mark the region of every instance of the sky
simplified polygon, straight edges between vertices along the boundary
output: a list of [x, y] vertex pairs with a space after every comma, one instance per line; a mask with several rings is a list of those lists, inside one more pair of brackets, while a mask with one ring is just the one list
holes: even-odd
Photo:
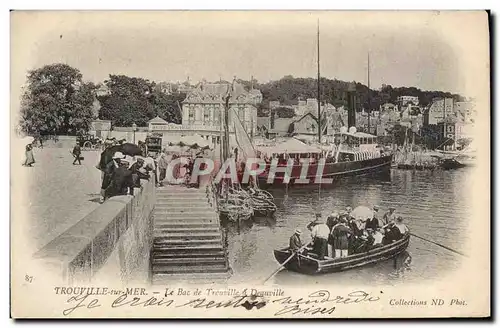
[[465, 76], [477, 64], [472, 53], [464, 52], [464, 41], [477, 39], [478, 30], [463, 32], [463, 23], [473, 18], [435, 12], [410, 13], [396, 12], [371, 13], [363, 12], [213, 12], [15, 12], [11, 16], [11, 76], [13, 89], [23, 83], [27, 72], [47, 64], [62, 62], [77, 68], [82, 72], [84, 80], [102, 83], [111, 73], [145, 78], [156, 81], [184, 81], [189, 77], [194, 83], [203, 79], [214, 81], [220, 78], [230, 80], [235, 77], [248, 80], [252, 76], [260, 82], [279, 79], [287, 74], [296, 77], [317, 77], [317, 21], [320, 27], [320, 58], [321, 76], [367, 84], [367, 57], [370, 52], [370, 86], [378, 89], [383, 83], [395, 86], [413, 86], [425, 90], [437, 90], [464, 93], [471, 83]]

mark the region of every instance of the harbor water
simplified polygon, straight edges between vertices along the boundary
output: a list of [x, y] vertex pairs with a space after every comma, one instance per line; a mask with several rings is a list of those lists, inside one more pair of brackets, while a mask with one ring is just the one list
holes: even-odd
[[[268, 189], [274, 196], [278, 209], [273, 218], [256, 218], [251, 222], [227, 227], [230, 263], [233, 273], [230, 283], [242, 283], [246, 281], [263, 281], [279, 266], [274, 258], [273, 249], [287, 247], [289, 238], [297, 227], [302, 230], [302, 238], [305, 243], [311, 240], [306, 224], [314, 219], [314, 213], [320, 210], [325, 220], [329, 213], [342, 210], [347, 206], [354, 208], [359, 205], [372, 206], [376, 204], [381, 208], [379, 212], [381, 217], [392, 204], [404, 218], [411, 232], [466, 254], [466, 233], [471, 213], [468, 207], [467, 188], [474, 176], [474, 168], [464, 168], [458, 170], [414, 171], [392, 170], [390, 176], [383, 178], [356, 177], [340, 180], [329, 186], [306, 186]], [[273, 277], [271, 282], [283, 285], [295, 285], [316, 283], [338, 285], [353, 285], [368, 282], [375, 285], [396, 285], [401, 282], [410, 283], [421, 283], [426, 280], [443, 278], [461, 265], [461, 256], [428, 242], [412, 237], [407, 251], [395, 260], [389, 260], [369, 266], [331, 274], [310, 276], [283, 270]]]

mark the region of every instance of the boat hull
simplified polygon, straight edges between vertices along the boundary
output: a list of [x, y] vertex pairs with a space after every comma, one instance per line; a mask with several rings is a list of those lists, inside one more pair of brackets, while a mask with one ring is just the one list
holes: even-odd
[[[324, 167], [314, 164], [310, 164], [304, 178], [299, 182], [310, 184], [328, 183], [327, 179], [335, 180], [343, 177], [367, 175], [378, 174], [389, 174], [393, 158], [393, 154], [385, 156], [357, 161], [340, 162], [336, 163], [325, 163]], [[290, 180], [285, 179], [285, 172], [275, 172], [274, 178], [270, 173], [269, 165], [264, 172], [258, 176], [259, 185], [292, 184], [299, 184], [298, 179], [301, 179], [302, 169], [302, 165], [298, 164], [291, 169]], [[278, 170], [285, 167], [278, 166]], [[302, 180], [306, 180], [309, 182], [303, 182]]]
[[[285, 268], [291, 271], [312, 275], [330, 273], [344, 271], [355, 268], [361, 267], [390, 259], [405, 251], [409, 244], [410, 239], [410, 235], [406, 234], [403, 238], [391, 244], [386, 245], [370, 250], [369, 252], [351, 255], [347, 257], [332, 259], [319, 260], [309, 256], [300, 254], [295, 256], [290, 261], [285, 264]], [[275, 259], [281, 264], [285, 262], [292, 254], [288, 249], [274, 250]]]

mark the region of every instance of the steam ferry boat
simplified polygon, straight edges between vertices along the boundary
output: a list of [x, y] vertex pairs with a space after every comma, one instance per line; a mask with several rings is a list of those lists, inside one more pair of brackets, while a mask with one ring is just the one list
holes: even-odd
[[357, 132], [355, 128], [343, 128], [335, 136], [335, 143], [326, 147], [315, 146], [306, 144], [295, 138], [291, 138], [284, 142], [268, 148], [264, 147], [259, 148], [267, 163], [265, 170], [257, 176], [260, 185], [296, 183], [312, 184], [321, 183], [328, 183], [328, 179], [335, 179], [347, 176], [377, 174], [389, 174], [393, 157], [392, 153], [385, 152], [383, 148], [379, 146], [376, 140], [376, 136], [361, 132]]

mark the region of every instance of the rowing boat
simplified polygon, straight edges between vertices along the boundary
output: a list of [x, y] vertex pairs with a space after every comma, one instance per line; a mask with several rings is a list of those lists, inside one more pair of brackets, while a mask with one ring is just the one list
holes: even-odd
[[[293, 259], [285, 264], [285, 268], [289, 270], [305, 274], [319, 274], [343, 271], [387, 260], [392, 258], [406, 250], [409, 244], [410, 234], [406, 233], [403, 238], [390, 244], [375, 248], [365, 253], [354, 254], [346, 257], [338, 258], [329, 258], [327, 257], [323, 260], [318, 260], [315, 255], [310, 253], [306, 254], [296, 254]], [[274, 250], [274, 254], [277, 261], [281, 264], [285, 262], [293, 253], [287, 248], [284, 249]]]

